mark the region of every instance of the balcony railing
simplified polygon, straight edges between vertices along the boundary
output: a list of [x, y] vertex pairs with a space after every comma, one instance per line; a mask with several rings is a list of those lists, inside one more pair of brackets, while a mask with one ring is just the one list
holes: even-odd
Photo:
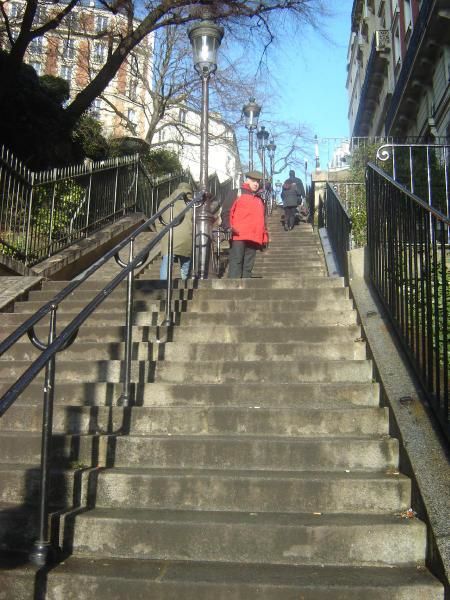
[[419, 49], [422, 38], [426, 30], [430, 15], [437, 0], [423, 0], [422, 5], [411, 36], [406, 54], [404, 58], [403, 63], [390, 103], [386, 116], [385, 123], [385, 131], [390, 132], [391, 128], [408, 80], [410, 76], [413, 64]]
[[[376, 37], [374, 33], [372, 40], [371, 50], [367, 64], [364, 82], [360, 94], [360, 98], [356, 117], [353, 128], [353, 136], [362, 135], [361, 128], [364, 113], [367, 109], [367, 105], [369, 92], [371, 86], [374, 85], [373, 76], [377, 59], [379, 61], [380, 51], [377, 47]], [[388, 60], [384, 58], [383, 60]]]

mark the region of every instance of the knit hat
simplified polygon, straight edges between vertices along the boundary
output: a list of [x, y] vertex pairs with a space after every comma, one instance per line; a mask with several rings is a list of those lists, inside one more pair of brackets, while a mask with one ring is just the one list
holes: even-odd
[[251, 171], [245, 174], [246, 178], [249, 178], [254, 180], [261, 181], [264, 177], [262, 172], [258, 171]]

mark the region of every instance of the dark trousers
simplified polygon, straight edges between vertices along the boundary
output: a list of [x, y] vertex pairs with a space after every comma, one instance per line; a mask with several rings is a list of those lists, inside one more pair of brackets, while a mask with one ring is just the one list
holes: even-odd
[[295, 224], [296, 212], [296, 206], [286, 206], [284, 207], [285, 217], [285, 227], [287, 227], [291, 230], [293, 228]]
[[259, 245], [250, 241], [238, 240], [233, 240], [229, 255], [228, 278], [250, 278], [254, 264], [256, 255], [256, 251], [259, 247]]

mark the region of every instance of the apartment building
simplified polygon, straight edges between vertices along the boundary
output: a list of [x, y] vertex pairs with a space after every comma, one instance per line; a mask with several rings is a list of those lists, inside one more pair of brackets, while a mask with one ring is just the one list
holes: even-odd
[[[126, 26], [126, 16], [119, 13], [113, 14], [91, 0], [78, 3], [65, 18], [57, 29], [48, 31], [44, 36], [37, 38], [29, 45], [25, 60], [40, 76], [44, 74], [61, 77], [69, 83], [71, 99], [94, 78], [107, 59], [111, 47]], [[129, 135], [145, 138], [146, 130], [146, 122], [143, 107], [149, 103], [150, 99], [146, 82], [151, 80], [152, 36], [147, 36], [136, 48], [114, 77], [100, 97], [96, 98], [91, 107], [91, 114], [101, 121], [106, 137], [117, 137]], [[15, 0], [4, 4], [13, 35], [17, 34], [23, 15], [25, 4], [22, 0]], [[61, 11], [61, 4], [40, 1], [35, 18], [36, 26], [44, 24], [54, 13]], [[5, 30], [0, 28], [0, 42], [2, 47], [7, 47], [8, 42]]]
[[354, 0], [351, 18], [351, 32], [348, 51], [347, 86], [349, 101], [348, 116], [351, 136], [392, 136], [400, 138], [408, 137], [431, 140], [450, 136], [449, 94], [450, 66], [450, 4], [448, 0]]
[[[195, 180], [199, 180], [200, 174], [200, 133], [201, 117], [200, 113], [194, 110], [182, 107], [173, 107], [165, 117], [165, 126], [161, 127], [152, 145], [158, 147], [166, 147], [172, 150], [177, 154], [184, 169], [189, 169]], [[235, 186], [238, 186], [242, 171], [239, 151], [234, 129], [224, 121], [219, 113], [210, 113], [208, 139], [208, 174], [217, 173], [220, 182], [232, 178]]]

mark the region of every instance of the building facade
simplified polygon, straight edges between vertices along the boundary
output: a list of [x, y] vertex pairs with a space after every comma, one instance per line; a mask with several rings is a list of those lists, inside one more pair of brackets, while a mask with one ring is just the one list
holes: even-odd
[[[32, 66], [39, 76], [46, 75], [58, 76], [69, 83], [71, 100], [93, 79], [107, 60], [108, 54], [127, 24], [127, 17], [119, 13], [115, 14], [100, 7], [92, 0], [78, 3], [63, 20], [58, 28], [47, 32], [41, 37], [35, 38], [29, 46], [24, 61]], [[150, 34], [138, 45], [128, 59], [122, 65], [101, 96], [95, 99], [91, 107], [91, 112], [102, 124], [106, 137], [118, 137], [130, 135], [145, 138], [146, 130], [146, 121], [143, 108], [150, 100], [146, 83], [151, 77], [151, 67], [153, 39]], [[15, 0], [5, 3], [5, 9], [13, 37], [18, 34], [26, 3], [21, 0]], [[35, 27], [45, 24], [51, 16], [61, 11], [62, 5], [49, 2], [40, 2], [35, 17]], [[7, 48], [9, 43], [5, 27], [0, 27], [0, 43], [2, 48]]]
[[450, 4], [448, 0], [354, 0], [351, 18], [351, 33], [348, 52], [347, 75], [347, 87], [349, 99], [349, 109], [348, 116], [351, 136], [393, 136], [397, 138], [415, 138], [424, 141], [431, 141], [450, 136], [449, 94], [450, 66]]
[[[184, 169], [189, 169], [194, 179], [198, 181], [200, 177], [200, 134], [201, 114], [193, 109], [173, 107], [165, 117], [167, 125], [160, 128], [159, 132], [152, 142], [152, 147], [168, 148], [177, 154]], [[222, 119], [218, 113], [210, 113], [208, 139], [208, 174], [216, 173], [221, 182], [232, 178], [235, 187], [238, 186], [242, 171], [240, 156], [234, 129]]]

